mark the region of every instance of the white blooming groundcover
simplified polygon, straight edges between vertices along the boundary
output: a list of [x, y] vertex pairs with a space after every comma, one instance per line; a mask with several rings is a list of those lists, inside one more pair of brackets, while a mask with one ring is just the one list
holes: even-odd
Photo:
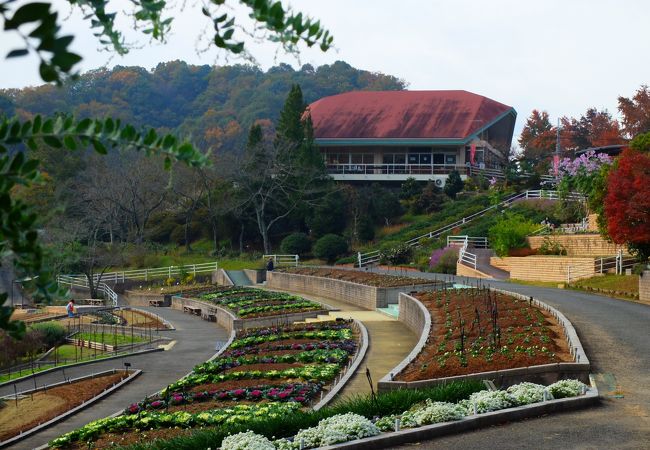
[[469, 399], [463, 400], [458, 403], [437, 402], [429, 399], [400, 414], [386, 416], [372, 421], [360, 415], [352, 413], [336, 415], [320, 421], [317, 426], [301, 430], [291, 439], [272, 440], [249, 431], [228, 436], [222, 443], [221, 450], [294, 450], [316, 448], [378, 435], [382, 432], [392, 432], [397, 428], [416, 428], [421, 426], [458, 420], [466, 416], [531, 404], [553, 399], [573, 397], [583, 394], [589, 389], [585, 384], [577, 380], [561, 380], [549, 386], [526, 382], [514, 385], [505, 390], [495, 391], [480, 391], [472, 394]]

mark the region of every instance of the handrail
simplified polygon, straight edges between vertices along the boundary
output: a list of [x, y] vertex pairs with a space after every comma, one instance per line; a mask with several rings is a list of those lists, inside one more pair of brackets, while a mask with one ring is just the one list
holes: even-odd
[[[59, 275], [57, 278], [57, 283], [60, 285], [64, 285], [75, 286], [79, 287], [90, 288], [89, 283], [87, 278], [80, 279], [80, 278], [74, 276]], [[97, 291], [103, 293], [108, 300], [110, 300], [113, 306], [116, 307], [118, 306], [118, 294], [109, 286], [105, 282], [100, 282], [97, 286]]]
[[471, 267], [476, 270], [477, 264], [477, 255], [472, 253], [468, 252], [469, 240], [468, 236], [464, 236], [464, 241], [463, 245], [460, 250], [459, 253], [458, 263], [466, 265]]
[[468, 247], [479, 248], [488, 248], [488, 237], [474, 237], [463, 235], [458, 236], [447, 236], [447, 246], [459, 244], [464, 245], [467, 241]]
[[[113, 272], [109, 272], [102, 274], [97, 274], [93, 275], [94, 281], [101, 281], [118, 283], [127, 280], [142, 280], [146, 281], [156, 278], [161, 275], [166, 275], [170, 278], [174, 275], [178, 275], [185, 271], [193, 274], [210, 272], [218, 270], [218, 262], [209, 262], [207, 263], [191, 264], [130, 270]], [[87, 276], [80, 274], [64, 275], [64, 276], [83, 279]]]
[[[528, 190], [510, 196], [498, 203], [463, 218], [452, 223], [405, 241], [403, 242], [410, 246], [415, 247], [419, 246], [421, 240], [426, 239], [428, 240], [436, 238], [456, 228], [464, 225], [476, 218], [483, 216], [490, 211], [500, 207], [507, 207], [511, 206], [512, 202], [519, 199], [535, 199], [533, 198], [559, 199], [560, 195], [558, 191], [550, 190]], [[372, 255], [380, 253], [377, 251], [363, 253], [358, 252], [357, 263], [360, 267], [377, 262], [381, 258]], [[569, 192], [564, 198], [571, 200], [585, 201], [585, 195], [573, 192]]]
[[611, 271], [612, 269], [617, 274], [623, 274], [623, 269], [633, 267], [636, 262], [636, 258], [628, 256], [628, 257], [623, 256], [622, 252], [620, 249], [616, 255], [594, 259], [594, 263], [593, 272], [591, 269], [581, 268], [573, 266], [567, 266], [567, 274], [566, 279], [568, 284], [575, 280], [588, 277], [594, 274], [603, 274]]
[[286, 265], [292, 265], [297, 267], [299, 264], [299, 255], [295, 254], [291, 255], [280, 255], [275, 254], [271, 255], [263, 255], [262, 259], [267, 259], [272, 258], [275, 266]]

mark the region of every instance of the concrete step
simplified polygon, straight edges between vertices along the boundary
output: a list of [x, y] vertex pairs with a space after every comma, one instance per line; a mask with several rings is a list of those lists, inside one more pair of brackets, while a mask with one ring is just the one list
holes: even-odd
[[495, 255], [494, 250], [490, 249], [471, 249], [470, 251], [477, 255], [477, 264], [476, 269], [485, 274], [490, 276], [495, 279], [500, 280], [504, 280], [509, 278], [510, 276], [509, 272], [506, 271], [493, 266], [490, 263], [490, 258]]

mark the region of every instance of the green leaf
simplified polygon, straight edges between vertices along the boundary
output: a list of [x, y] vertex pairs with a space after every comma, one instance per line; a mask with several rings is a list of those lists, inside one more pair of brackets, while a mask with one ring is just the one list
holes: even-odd
[[91, 141], [94, 148], [97, 153], [102, 154], [102, 155], [107, 154], [107, 150], [105, 146], [100, 141], [96, 139], [92, 139]]
[[88, 133], [87, 132], [90, 127], [92, 123], [92, 119], [86, 118], [79, 122], [76, 127], [76, 132], [82, 134]]
[[9, 52], [6, 57], [7, 59], [10, 58], [26, 56], [29, 52], [28, 49], [16, 49]]
[[69, 135], [65, 135], [63, 141], [65, 145], [69, 150], [73, 150], [73, 151], [77, 149], [77, 145], [75, 139], [71, 136]]
[[9, 30], [18, 28], [21, 25], [26, 23], [45, 20], [49, 14], [50, 3], [39, 3], [35, 2], [26, 4], [17, 9], [12, 18], [5, 22], [5, 30]]
[[32, 127], [32, 134], [36, 134], [40, 132], [41, 127], [42, 123], [42, 119], [40, 115], [36, 115], [34, 118], [33, 124]]
[[48, 146], [55, 148], [62, 148], [62, 144], [58, 137], [52, 136], [45, 136], [44, 135], [43, 140]]
[[58, 81], [59, 77], [57, 71], [49, 64], [45, 62], [41, 62], [39, 69], [39, 73], [43, 81], [47, 82]]

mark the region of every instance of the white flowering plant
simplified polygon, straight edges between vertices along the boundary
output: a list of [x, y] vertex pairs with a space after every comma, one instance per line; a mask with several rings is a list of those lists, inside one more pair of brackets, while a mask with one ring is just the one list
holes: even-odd
[[509, 408], [517, 405], [517, 402], [513, 395], [505, 391], [489, 391], [485, 390], [471, 394], [469, 399], [460, 401], [458, 404], [465, 408], [468, 414], [474, 414], [474, 405], [476, 405], [476, 413], [482, 413]]
[[[533, 403], [542, 402], [544, 399], [544, 392], [547, 388], [544, 386], [539, 384], [527, 382], [524, 382], [519, 384], [511, 386], [505, 391], [510, 394], [511, 394], [519, 405], [525, 405]], [[552, 399], [551, 391], [547, 391], [547, 399]]]
[[275, 450], [274, 444], [264, 436], [255, 433], [251, 431], [247, 431], [228, 436], [222, 441], [221, 450]]
[[548, 389], [555, 399], [577, 396], [580, 395], [589, 388], [583, 383], [578, 380], [572, 379], [568, 379], [566, 380], [561, 380], [548, 386]]
[[360, 415], [352, 413], [347, 413], [333, 416], [320, 421], [317, 426], [299, 431], [294, 438], [294, 444], [304, 442], [304, 448], [314, 448], [363, 438], [378, 435], [380, 432], [379, 428], [368, 419]]

